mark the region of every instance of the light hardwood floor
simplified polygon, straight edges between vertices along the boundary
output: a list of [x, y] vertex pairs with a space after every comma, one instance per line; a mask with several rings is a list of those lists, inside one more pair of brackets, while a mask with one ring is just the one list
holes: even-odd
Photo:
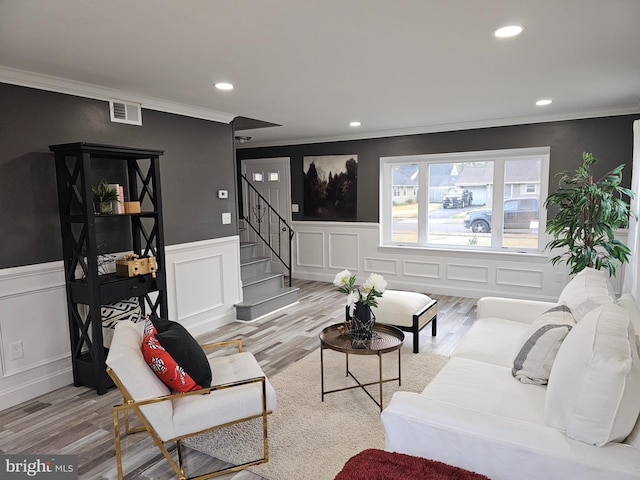
[[[79, 478], [84, 479], [117, 479], [113, 437], [112, 406], [119, 403], [121, 398], [115, 389], [100, 397], [88, 388], [69, 386], [0, 412], [0, 452], [8, 454], [28, 453], [37, 454], [68, 454], [79, 455]], [[239, 338], [243, 340], [244, 350], [252, 352], [260, 363], [267, 376], [272, 376], [294, 362], [304, 357], [319, 346], [318, 334], [324, 326], [342, 321], [344, 317], [344, 296], [336, 291], [331, 283], [294, 280], [294, 286], [300, 287], [298, 304], [251, 323], [233, 322], [198, 340], [205, 342]], [[431, 337], [429, 326], [423, 330], [420, 341], [422, 350], [445, 355], [449, 354], [476, 319], [476, 299], [433, 295], [438, 301], [438, 331], [436, 337]], [[164, 479], [175, 478], [171, 469], [145, 433], [123, 437], [126, 479]], [[211, 467], [212, 458], [186, 448], [186, 465], [197, 470]], [[263, 478], [246, 471], [217, 478], [225, 480], [258, 480]], [[406, 347], [411, 348], [410, 338]]]

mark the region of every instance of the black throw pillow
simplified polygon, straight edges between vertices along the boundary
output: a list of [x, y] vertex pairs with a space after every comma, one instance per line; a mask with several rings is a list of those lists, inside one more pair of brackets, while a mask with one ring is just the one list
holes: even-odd
[[171, 356], [197, 384], [205, 388], [210, 386], [212, 381], [212, 375], [209, 363], [205, 353], [192, 335], [179, 323], [166, 319], [154, 316], [150, 316], [149, 318], [157, 331], [156, 338], [160, 344]]

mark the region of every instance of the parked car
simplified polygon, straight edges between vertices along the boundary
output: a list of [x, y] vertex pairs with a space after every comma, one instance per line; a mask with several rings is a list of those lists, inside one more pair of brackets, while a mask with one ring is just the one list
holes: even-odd
[[[537, 198], [530, 197], [528, 198], [513, 198], [504, 201], [504, 229], [529, 229], [532, 221], [537, 221], [539, 217], [539, 203]], [[467, 212], [464, 221], [465, 228], [469, 228], [475, 233], [487, 233], [491, 231], [491, 217], [492, 211], [489, 209], [475, 209]]]
[[465, 208], [463, 207], [471, 205], [472, 199], [472, 192], [466, 189], [457, 188], [453, 188], [446, 193], [443, 198], [443, 208], [454, 207], [452, 208], [460, 207]]

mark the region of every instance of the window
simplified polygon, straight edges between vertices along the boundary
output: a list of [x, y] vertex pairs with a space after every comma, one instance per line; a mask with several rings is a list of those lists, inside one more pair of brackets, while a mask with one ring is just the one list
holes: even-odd
[[[525, 149], [381, 158], [381, 172], [382, 178], [381, 203], [382, 242], [386, 245], [430, 246], [446, 248], [542, 250], [539, 230], [544, 223], [546, 213], [542, 207], [548, 181], [549, 147]], [[408, 191], [401, 196], [395, 193], [401, 187]]]

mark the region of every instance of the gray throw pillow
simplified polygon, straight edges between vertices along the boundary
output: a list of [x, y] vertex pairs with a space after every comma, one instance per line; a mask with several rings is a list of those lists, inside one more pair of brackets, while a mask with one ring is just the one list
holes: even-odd
[[553, 363], [561, 344], [576, 322], [569, 308], [565, 305], [558, 305], [545, 312], [534, 321], [523, 337], [514, 359], [512, 375], [523, 383], [542, 385], [547, 385]]

